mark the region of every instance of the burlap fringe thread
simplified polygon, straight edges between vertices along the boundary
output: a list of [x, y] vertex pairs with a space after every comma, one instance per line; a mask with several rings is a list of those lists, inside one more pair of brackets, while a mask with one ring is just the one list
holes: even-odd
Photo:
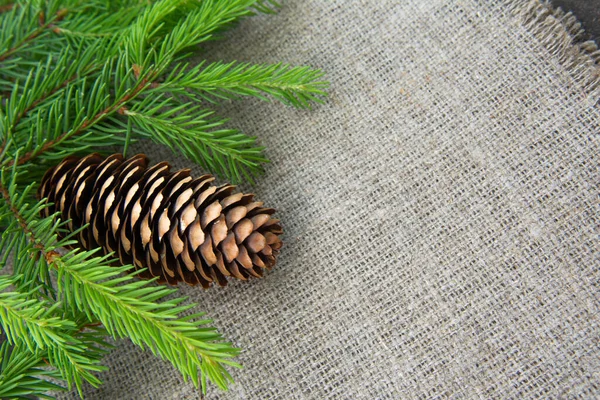
[[520, 1], [508, 0], [507, 5], [512, 13], [518, 17], [525, 28], [535, 36], [546, 48], [550, 52], [556, 56], [561, 64], [572, 76], [576, 81], [584, 86], [587, 93], [593, 98], [600, 98], [600, 50], [594, 40], [586, 40], [586, 35], [582, 25], [571, 12], [565, 13], [561, 8], [555, 8], [547, 1], [533, 0], [524, 4]]

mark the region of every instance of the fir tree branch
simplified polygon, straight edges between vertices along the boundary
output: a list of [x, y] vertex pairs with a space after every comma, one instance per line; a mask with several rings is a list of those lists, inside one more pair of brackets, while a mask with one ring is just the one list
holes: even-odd
[[[10, 193], [9, 189], [7, 189], [4, 183], [4, 170], [0, 170], [0, 192], [9, 211], [10, 211], [22, 230], [29, 239], [33, 247], [42, 252], [47, 261], [51, 262], [53, 257], [58, 255], [58, 253], [54, 251], [50, 252], [45, 252], [44, 246], [36, 241], [33, 231], [30, 227], [28, 219], [24, 216], [17, 203], [15, 203], [12, 199], [15, 193]], [[13, 166], [13, 183], [12, 187], [15, 187], [14, 183], [16, 180], [16, 175], [14, 165]], [[25, 192], [29, 191], [25, 188]]]
[[[53, 98], [66, 90], [72, 84], [99, 70], [103, 65], [99, 64], [96, 57], [110, 61], [114, 57], [112, 48], [115, 40], [98, 40], [93, 44], [77, 47], [77, 51], [73, 51], [68, 47], [54, 57], [49, 56], [46, 62], [39, 62], [29, 73], [27, 78], [21, 86], [15, 85], [12, 96], [6, 102], [7, 117], [8, 121], [5, 125], [2, 142], [0, 146], [0, 155], [5, 148], [8, 138], [15, 133], [22, 121], [35, 109], [38, 113], [44, 111], [47, 104]], [[24, 125], [25, 129], [32, 124], [30, 120]]]
[[65, 10], [61, 10], [58, 12], [47, 21], [42, 11], [41, 10], [37, 13], [39, 20], [39, 27], [20, 40], [10, 48], [2, 53], [0, 53], [0, 62], [1, 62], [16, 54], [18, 52], [24, 48], [31, 42], [35, 39], [41, 36], [43, 34], [52, 31], [48, 29], [54, 22], [63, 18], [67, 11]]
[[[25, 50], [35, 49], [37, 54], [50, 55], [65, 45], [63, 38], [73, 38], [84, 39], [89, 37], [93, 39], [111, 36], [111, 33], [116, 33], [138, 16], [142, 4], [131, 5], [120, 12], [111, 12], [105, 1], [71, 1], [50, 0], [43, 2], [24, 2], [24, 4], [17, 3], [5, 12], [11, 12], [10, 16], [0, 22], [0, 27], [9, 34], [3, 42], [15, 40], [11, 47], [0, 51], [0, 62], [5, 61], [17, 54], [21, 53]], [[31, 28], [24, 34], [14, 35], [23, 24]], [[2, 47], [3, 34], [0, 34], [0, 50]], [[46, 40], [41, 46], [36, 44], [42, 40]], [[53, 46], [49, 43], [57, 44], [59, 46]]]
[[36, 346], [43, 349], [56, 344], [62, 345], [68, 341], [60, 335], [60, 330], [75, 330], [75, 325], [72, 321], [60, 319], [56, 316], [52, 316], [52, 312], [57, 308], [58, 304], [54, 305], [52, 309], [46, 309], [43, 302], [39, 302], [35, 299], [28, 299], [26, 294], [5, 290], [17, 282], [12, 276], [0, 275], [0, 319], [7, 337], [12, 344], [21, 340], [31, 351], [35, 350]]
[[[326, 85], [319, 71], [279, 64], [261, 65], [215, 63], [188, 68], [186, 64], [173, 65], [184, 59], [189, 48], [211, 39], [238, 20], [258, 12], [271, 12], [275, 2], [256, 0], [87, 0], [52, 0], [31, 2], [20, 0], [0, 11], [0, 190], [0, 268], [12, 257], [13, 275], [0, 278], [0, 317], [17, 349], [35, 355], [34, 366], [44, 359], [59, 369], [55, 374], [80, 388], [83, 378], [95, 382], [106, 335], [129, 338], [136, 344], [169, 361], [195, 383], [205, 390], [207, 378], [223, 389], [231, 379], [225, 366], [238, 366], [230, 359], [240, 351], [224, 341], [202, 314], [186, 315], [194, 305], [184, 305], [183, 298], [168, 299], [175, 291], [144, 281], [134, 281], [131, 266], [111, 267], [114, 260], [91, 251], [73, 250], [65, 254], [57, 249], [77, 245], [70, 237], [58, 239], [57, 233], [65, 225], [54, 216], [41, 218], [40, 213], [48, 204], [34, 201], [33, 191], [42, 174], [42, 165], [52, 165], [66, 156], [106, 146], [127, 144], [138, 138], [148, 138], [174, 149], [214, 172], [227, 174], [235, 181], [252, 178], [266, 160], [253, 138], [223, 127], [224, 120], [213, 119], [212, 112], [196, 105], [199, 99], [215, 101], [249, 95], [263, 99], [274, 98], [301, 108], [322, 100]], [[14, 389], [0, 373], [0, 393], [34, 394], [25, 388]], [[31, 372], [33, 386], [42, 391], [45, 382]], [[0, 7], [7, 6], [7, 0], [0, 0]]]
[[176, 298], [160, 303], [156, 302], [177, 291], [164, 287], [148, 287], [148, 281], [130, 281], [135, 274], [117, 277], [120, 273], [128, 271], [131, 267], [127, 266], [117, 268], [105, 264], [110, 260], [106, 257], [92, 257], [93, 252], [72, 252], [67, 257], [54, 259], [59, 275], [59, 291], [65, 296], [65, 301], [98, 317], [110, 334], [116, 337], [128, 336], [138, 346], [144, 347], [144, 343], [155, 354], [169, 361], [198, 387], [198, 375], [202, 376], [202, 386], [205, 391], [204, 379], [208, 378], [224, 390], [230, 377], [223, 365], [239, 366], [228, 360], [239, 352], [228, 343], [221, 342], [221, 336], [212, 328], [204, 327], [212, 321], [197, 319], [204, 314], [196, 314], [181, 318], [179, 314], [193, 308], [195, 304], [181, 305], [185, 298]]
[[127, 47], [132, 57], [132, 62], [144, 66], [154, 65], [163, 70], [172, 62], [175, 55], [185, 49], [211, 39], [215, 33], [223, 29], [244, 17], [251, 16], [257, 11], [265, 13], [272, 12], [271, 6], [275, 6], [277, 2], [256, 0], [211, 0], [201, 1], [163, 0], [155, 3], [136, 21], [127, 40]]
[[253, 96], [266, 99], [263, 94], [271, 95], [285, 103], [298, 107], [309, 107], [311, 101], [322, 102], [328, 83], [319, 79], [323, 77], [323, 72], [305, 67], [294, 67], [281, 63], [269, 65], [253, 65], [245, 63], [226, 63], [216, 62], [205, 66], [201, 63], [188, 71], [185, 65], [181, 65], [174, 69], [164, 82], [153, 90], [164, 91], [180, 94], [186, 94], [191, 91], [206, 100], [225, 99], [243, 95]]
[[60, 370], [63, 377], [67, 380], [69, 387], [74, 383], [80, 392], [83, 378], [96, 387], [102, 382], [91, 372], [98, 372], [106, 369], [98, 364], [100, 359], [92, 357], [102, 352], [94, 351], [70, 334], [78, 331], [77, 327], [73, 321], [63, 319], [55, 314], [61, 303], [55, 303], [49, 308], [45, 308], [45, 302], [34, 299], [29, 299], [25, 294], [5, 290], [16, 283], [14, 278], [6, 275], [0, 275], [0, 322], [9, 342], [13, 344], [23, 343], [33, 354], [37, 349], [46, 350], [50, 364]]
[[215, 172], [225, 175], [234, 182], [241, 181], [242, 176], [252, 181], [252, 174], [256, 174], [261, 171], [260, 164], [267, 161], [262, 154], [263, 148], [256, 146], [255, 138], [246, 136], [235, 130], [220, 128], [225, 121], [212, 118], [212, 112], [202, 109], [189, 103], [177, 104], [171, 99], [164, 99], [160, 101], [143, 101], [136, 103], [131, 110], [125, 110], [121, 112], [135, 123], [137, 134], [167, 146], [174, 150], [178, 149], [187, 158]]
[[[56, 83], [40, 90], [36, 88], [38, 81], [34, 82], [31, 88], [26, 80], [23, 91], [26, 94], [25, 98], [31, 98], [28, 104], [24, 105], [18, 114], [12, 120], [10, 124], [10, 128], [14, 129], [28, 113], [35, 109], [51, 97], [66, 87], [81, 75], [77, 71], [70, 74], [66, 71], [66, 65], [51, 65], [49, 60], [45, 67], [41, 64], [38, 65], [37, 71], [31, 73], [29, 77], [42, 78], [46, 81], [53, 82], [53, 77], [50, 69], [58, 75], [62, 75], [67, 72], [67, 78], [56, 80]], [[66, 63], [68, 53], [66, 52], [58, 56], [59, 61], [64, 60]], [[31, 96], [30, 93], [37, 94], [37, 96]]]
[[[70, 130], [64, 132], [54, 139], [47, 141], [40, 146], [26, 153], [17, 160], [17, 165], [23, 165], [60, 144], [67, 139], [81, 134], [115, 112], [122, 108], [125, 104], [138, 96], [152, 81], [155, 77], [155, 74], [151, 72], [138, 80], [131, 89], [127, 90], [120, 96], [114, 100], [105, 108], [98, 112], [90, 118], [82, 120], [80, 124], [75, 126]], [[11, 159], [5, 166], [9, 167], [14, 163], [13, 162]]]
[[49, 98], [61, 90], [65, 88], [68, 84], [72, 82], [78, 78], [78, 74], [73, 74], [75, 75], [70, 76], [58, 85], [50, 89], [31, 103], [31, 104], [21, 111], [12, 122], [12, 127], [16, 126], [20, 123], [22, 119], [26, 117], [28, 113], [37, 108], [41, 104]]
[[28, 396], [37, 398], [50, 399], [54, 397], [47, 395], [47, 392], [65, 390], [65, 388], [49, 381], [43, 378], [50, 378], [56, 380], [61, 380], [61, 374], [55, 369], [48, 369], [47, 364], [44, 360], [47, 356], [45, 351], [37, 350], [32, 352], [23, 345], [16, 345], [12, 346], [6, 341], [0, 346], [0, 398], [24, 398]]
[[138, 18], [141, 12], [147, 7], [148, 3], [141, 1], [135, 2], [121, 2], [120, 6], [117, 2], [101, 2], [99, 9], [90, 9], [86, 8], [68, 13], [70, 18], [66, 18], [53, 29], [56, 34], [79, 39], [112, 37], [123, 34], [131, 23]]
[[[174, 293], [176, 289], [149, 286], [149, 281], [132, 281], [136, 273], [121, 274], [130, 270], [131, 266], [112, 267], [108, 256], [94, 257], [95, 251], [81, 251], [76, 249], [63, 256], [53, 249], [66, 246], [74, 243], [66, 239], [56, 243], [41, 241], [43, 234], [36, 229], [36, 224], [23, 214], [13, 199], [16, 191], [16, 173], [14, 164], [11, 184], [6, 188], [3, 176], [0, 180], [0, 194], [34, 247], [58, 273], [58, 295], [73, 311], [84, 310], [89, 320], [98, 319], [114, 337], [128, 337], [139, 346], [146, 346], [155, 354], [169, 361], [197, 386], [201, 375], [202, 388], [205, 392], [207, 378], [225, 390], [231, 378], [224, 366], [240, 366], [228, 359], [238, 354], [239, 350], [224, 342], [214, 328], [206, 327], [211, 321], [198, 319], [204, 314], [196, 314], [184, 317], [179, 315], [194, 307], [194, 304], [181, 305], [185, 298], [174, 298], [161, 303], [156, 302]], [[69, 353], [73, 358], [71, 370], [64, 371], [66, 376], [72, 376], [76, 386], [80, 387], [80, 376], [95, 384], [94, 376], [85, 375], [86, 369], [92, 370], [93, 365], [81, 364], [85, 361]], [[32, 334], [38, 345], [46, 343], [44, 334], [34, 330]], [[0, 295], [0, 318], [6, 330], [3, 308], [8, 308]], [[64, 355], [58, 351], [53, 355], [58, 362], [57, 367], [64, 366]], [[11, 326], [10, 336], [14, 331], [19, 332], [19, 324]], [[8, 298], [13, 300], [18, 294], [11, 294]], [[51, 326], [46, 320], [39, 325]], [[16, 324], [17, 319], [7, 320]], [[4, 288], [0, 279], [0, 291]]]

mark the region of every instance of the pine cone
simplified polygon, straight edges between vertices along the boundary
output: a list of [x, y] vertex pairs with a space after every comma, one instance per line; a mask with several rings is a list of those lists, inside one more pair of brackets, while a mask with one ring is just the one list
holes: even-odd
[[67, 226], [72, 232], [89, 223], [76, 237], [84, 249], [101, 247], [105, 253], [115, 252], [121, 263], [133, 265], [137, 269], [148, 268], [138, 275], [143, 278], [158, 277], [158, 281], [173, 284], [183, 281], [191, 285], [201, 284], [205, 289], [215, 282], [224, 287], [227, 283], [227, 275], [245, 280], [251, 276], [262, 277], [264, 270], [272, 268], [282, 244], [279, 235], [283, 232], [278, 220], [270, 217], [276, 210], [262, 207], [264, 203], [253, 201], [253, 194], [233, 193], [235, 187], [231, 185], [215, 186], [210, 184], [215, 178], [207, 174], [193, 180], [188, 169], [170, 172], [170, 165], [164, 161], [149, 168], [146, 155], [137, 155], [126, 160], [118, 153], [105, 158], [95, 153], [83, 158], [69, 157], [44, 174], [38, 193], [39, 198], [47, 198], [52, 205], [43, 210], [46, 217], [59, 210], [62, 220], [69, 220]]

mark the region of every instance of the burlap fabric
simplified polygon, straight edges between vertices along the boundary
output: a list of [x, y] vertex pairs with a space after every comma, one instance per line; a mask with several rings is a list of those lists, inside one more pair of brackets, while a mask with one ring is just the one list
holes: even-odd
[[[210, 386], [208, 399], [391, 399], [410, 398], [588, 398], [600, 396], [599, 253], [600, 112], [598, 108], [600, 71], [591, 43], [579, 43], [575, 19], [552, 11], [538, 1], [360, 1], [287, 1], [277, 15], [251, 18], [207, 48], [207, 58], [271, 63], [281, 60], [323, 68], [332, 84], [327, 103], [307, 112], [247, 99], [222, 106], [218, 111], [244, 132], [258, 136], [272, 162], [253, 192], [279, 211], [285, 230], [285, 245], [277, 268], [264, 279], [208, 290], [185, 287], [181, 290], [211, 315], [222, 333], [245, 351], [239, 358], [245, 369], [231, 371], [236, 381], [227, 394]], [[196, 399], [202, 397], [170, 365], [122, 340], [106, 361], [110, 368], [100, 389], [86, 388], [90, 399]], [[154, 161], [168, 159], [180, 168], [190, 164], [157, 146], [141, 145]]]

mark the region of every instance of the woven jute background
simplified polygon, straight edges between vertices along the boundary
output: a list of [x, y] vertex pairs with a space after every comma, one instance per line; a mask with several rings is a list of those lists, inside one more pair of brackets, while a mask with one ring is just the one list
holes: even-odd
[[[246, 368], [232, 371], [236, 382], [226, 394], [210, 386], [208, 399], [380, 399], [421, 398], [587, 398], [600, 396], [600, 209], [599, 205], [600, 159], [600, 70], [594, 44], [578, 42], [577, 22], [537, 1], [416, 0], [399, 2], [368, 0], [357, 2], [316, 0], [285, 2], [277, 15], [250, 18], [226, 35], [228, 40], [210, 43], [204, 58], [267, 63], [281, 61], [323, 68], [332, 84], [327, 103], [308, 112], [248, 99], [224, 104], [218, 111], [246, 133], [258, 136], [272, 162], [252, 191], [277, 210], [285, 229], [285, 244], [278, 265], [266, 278], [209, 290], [182, 286], [182, 292], [198, 302], [228, 339], [245, 350], [238, 360]], [[173, 367], [123, 340], [106, 360], [111, 370], [101, 375], [106, 383], [100, 389], [86, 388], [88, 399], [196, 399], [202, 397]], [[162, 148], [143, 144], [137, 149], [148, 153], [154, 161], [169, 160], [178, 167], [191, 166]]]

